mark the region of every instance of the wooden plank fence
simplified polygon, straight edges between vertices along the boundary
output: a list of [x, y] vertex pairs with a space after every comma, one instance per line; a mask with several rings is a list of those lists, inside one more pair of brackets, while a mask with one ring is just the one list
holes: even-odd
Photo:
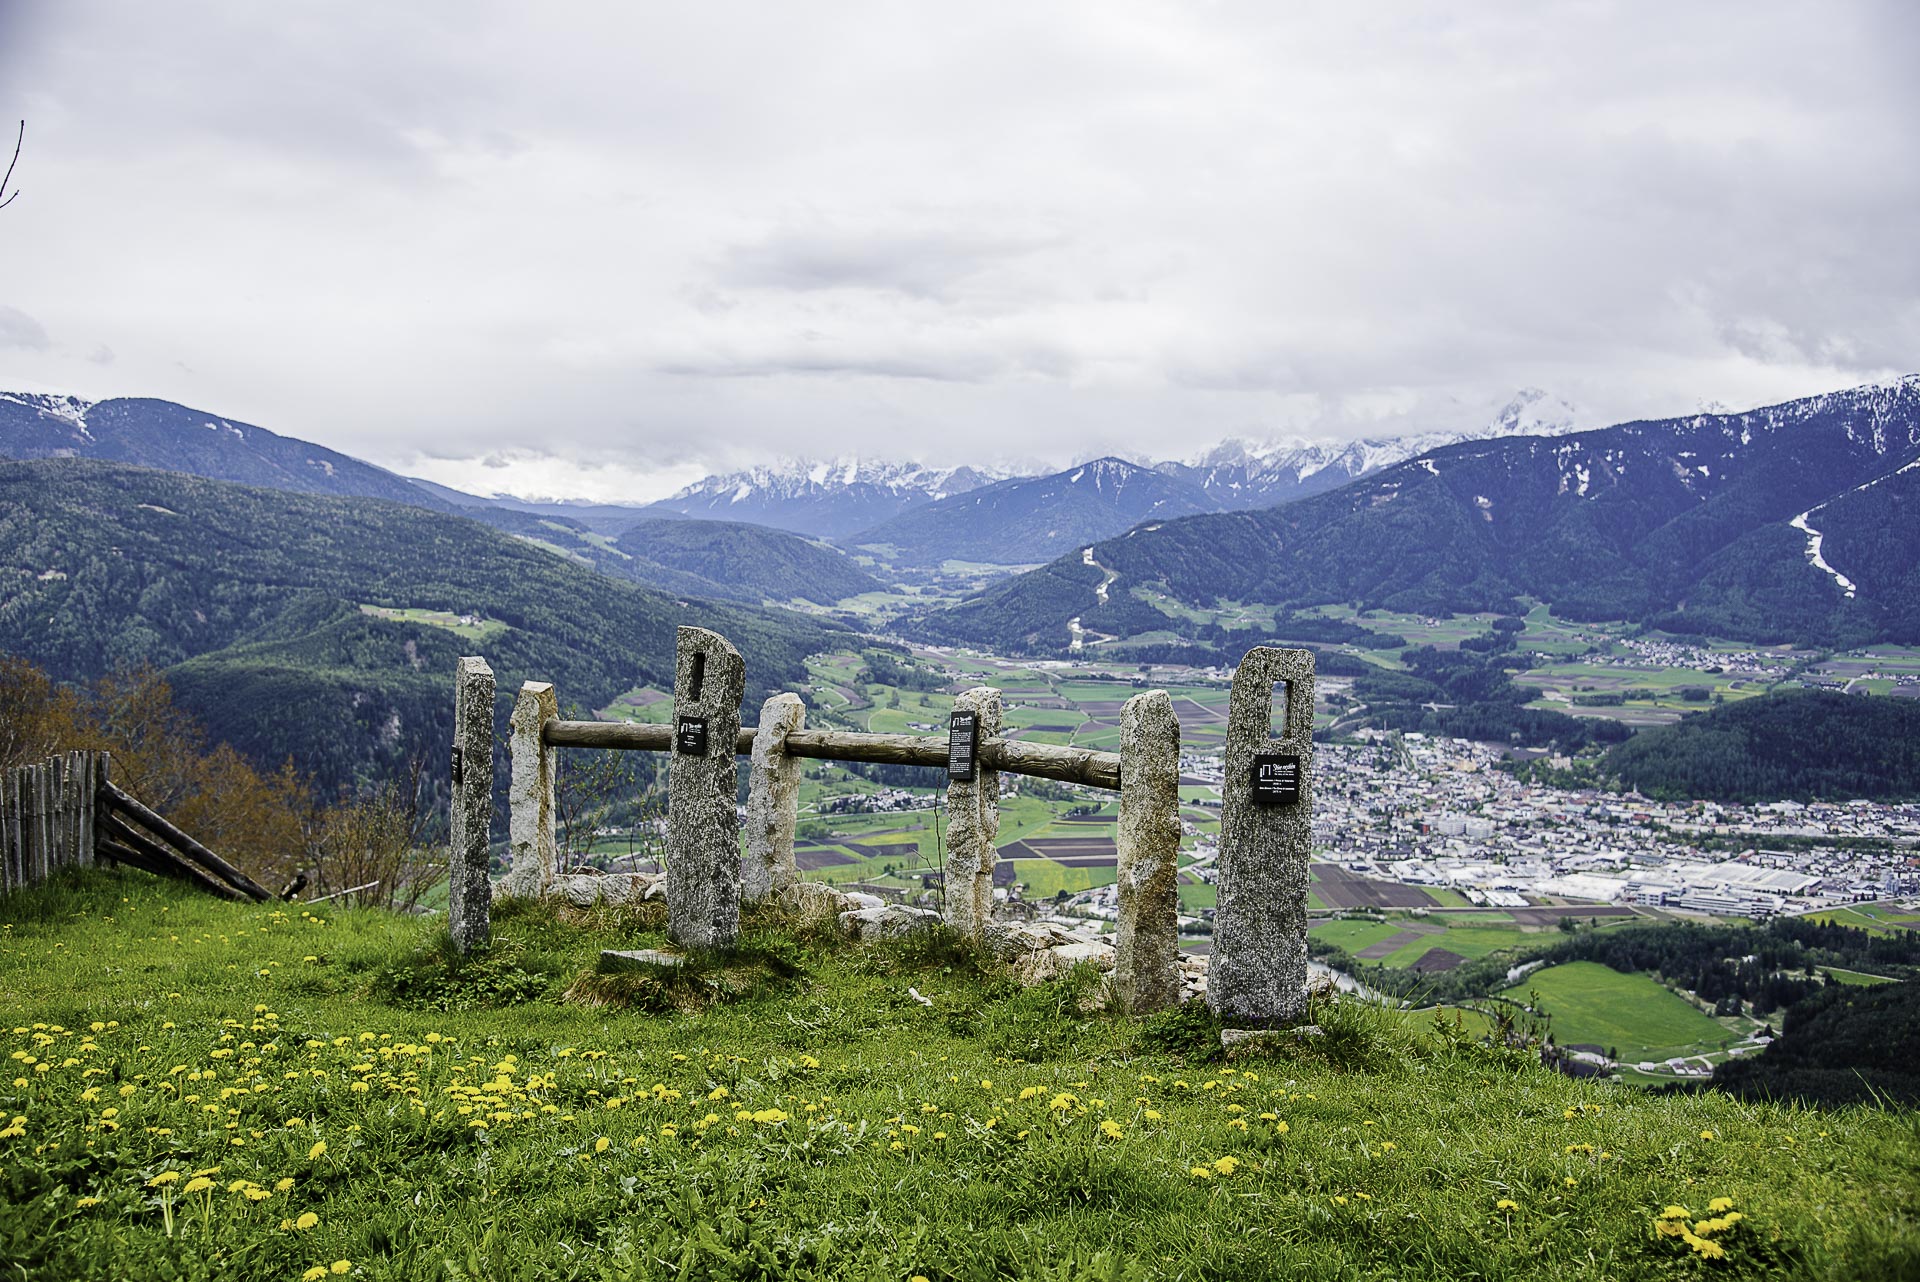
[[110, 781], [110, 754], [92, 751], [72, 751], [0, 773], [0, 894], [38, 885], [67, 867], [90, 867], [103, 860], [184, 881], [226, 899], [263, 901], [275, 897], [252, 878]]

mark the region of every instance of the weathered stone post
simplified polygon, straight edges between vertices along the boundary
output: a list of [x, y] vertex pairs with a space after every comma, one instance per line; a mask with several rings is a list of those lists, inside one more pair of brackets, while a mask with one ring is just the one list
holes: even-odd
[[1178, 966], [1178, 897], [1176, 883], [1180, 830], [1179, 809], [1179, 724], [1168, 692], [1154, 689], [1131, 697], [1121, 709], [1121, 793], [1117, 833], [1118, 867], [1118, 919], [1115, 940], [1114, 990], [1127, 1011], [1140, 1014], [1177, 1005], [1183, 988]]
[[[986, 769], [974, 750], [963, 777], [949, 761], [947, 857], [944, 872], [944, 921], [955, 930], [971, 937], [979, 937], [993, 916], [992, 882], [999, 817], [999, 771]], [[975, 742], [999, 736], [1002, 718], [1002, 703], [999, 691], [985, 686], [965, 690], [955, 697], [954, 717], [962, 722], [972, 716]]]
[[539, 898], [551, 886], [557, 871], [555, 830], [557, 749], [542, 743], [541, 730], [546, 721], [558, 718], [557, 694], [550, 683], [525, 681], [510, 716], [509, 839], [512, 863], [500, 886], [502, 894], [516, 898]]
[[[1225, 775], [1218, 860], [1218, 902], [1213, 951], [1209, 962], [1207, 1002], [1223, 1018], [1271, 1025], [1296, 1018], [1304, 1010], [1307, 949], [1306, 907], [1311, 849], [1314, 663], [1311, 650], [1256, 647], [1243, 658], [1232, 684], [1225, 749]], [[1284, 731], [1276, 740], [1272, 730], [1274, 701], [1285, 697]]]
[[680, 627], [677, 633], [674, 734], [670, 767], [666, 890], [669, 932], [684, 948], [729, 949], [738, 942], [741, 887], [735, 756], [745, 684], [745, 665], [738, 651], [721, 635], [698, 627]]
[[804, 728], [806, 707], [797, 693], [781, 693], [769, 698], [763, 706], [753, 744], [748, 798], [746, 808], [746, 855], [742, 870], [742, 900], [752, 905], [798, 882], [799, 874], [794, 853], [801, 761], [783, 751], [787, 734]]
[[457, 671], [454, 737], [451, 759], [449, 893], [449, 926], [455, 948], [464, 953], [489, 942], [491, 894], [489, 868], [495, 677], [482, 657], [462, 657]]

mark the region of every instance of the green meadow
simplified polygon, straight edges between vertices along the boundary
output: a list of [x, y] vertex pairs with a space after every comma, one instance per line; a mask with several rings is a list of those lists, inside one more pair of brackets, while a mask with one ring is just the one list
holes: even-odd
[[1573, 1081], [1542, 1070], [1526, 1054], [1479, 1046], [1474, 1028], [1337, 1001], [1310, 1011], [1326, 1035], [1226, 1058], [1204, 1007], [1135, 1020], [1109, 1014], [1085, 973], [1022, 990], [993, 963], [943, 935], [859, 949], [773, 919], [752, 920], [741, 951], [669, 972], [603, 970], [599, 949], [663, 944], [658, 914], [501, 909], [490, 949], [458, 959], [439, 942], [443, 923], [372, 912], [222, 904], [129, 875], [98, 874], [0, 901], [0, 1034], [10, 1057], [0, 1099], [0, 1269], [26, 1278], [519, 1279], [986, 1279], [1902, 1277], [1920, 1265], [1920, 1137], [1906, 1115], [1862, 1109], [1817, 1112]]

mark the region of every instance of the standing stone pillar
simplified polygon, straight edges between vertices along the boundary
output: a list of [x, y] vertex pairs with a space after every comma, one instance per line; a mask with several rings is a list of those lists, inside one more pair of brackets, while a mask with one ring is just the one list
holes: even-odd
[[[955, 930], [970, 937], [979, 937], [993, 916], [992, 886], [998, 823], [999, 773], [980, 764], [976, 752], [971, 779], [950, 778], [947, 795], [949, 814], [948, 849], [944, 875], [944, 922]], [[955, 696], [954, 713], [975, 715], [979, 741], [999, 736], [1002, 719], [1001, 693], [991, 687], [974, 687]]]
[[738, 942], [741, 883], [735, 757], [745, 683], [744, 661], [732, 645], [715, 632], [695, 627], [678, 628], [675, 692], [675, 726], [670, 767], [666, 890], [669, 934], [685, 948], [729, 950]]
[[503, 895], [516, 898], [540, 898], [551, 885], [558, 871], [555, 832], [556, 813], [557, 749], [542, 743], [542, 725], [558, 717], [557, 695], [551, 683], [525, 681], [510, 716], [509, 840], [512, 863], [500, 886]]
[[[1243, 658], [1232, 684], [1225, 748], [1225, 774], [1218, 860], [1218, 904], [1206, 999], [1221, 1017], [1268, 1025], [1294, 1019], [1304, 1011], [1307, 970], [1307, 899], [1311, 846], [1314, 662], [1311, 650], [1256, 647]], [[1286, 700], [1283, 731], [1275, 738], [1273, 716], [1282, 697]]]
[[454, 947], [464, 953], [489, 942], [491, 894], [489, 868], [495, 676], [481, 657], [462, 657], [457, 670], [454, 736], [451, 759], [449, 893], [449, 926]]
[[1180, 836], [1179, 801], [1179, 724], [1167, 691], [1155, 690], [1132, 696], [1122, 708], [1120, 756], [1121, 793], [1117, 833], [1118, 871], [1118, 918], [1115, 942], [1114, 991], [1129, 1013], [1144, 1013], [1177, 1005], [1183, 988], [1178, 966], [1178, 896], [1176, 884]]
[[801, 761], [783, 751], [787, 734], [804, 729], [805, 711], [803, 700], [795, 693], [780, 693], [765, 701], [752, 747], [750, 783], [746, 811], [746, 855], [742, 870], [742, 900], [750, 904], [759, 902], [798, 882], [799, 875], [794, 852]]

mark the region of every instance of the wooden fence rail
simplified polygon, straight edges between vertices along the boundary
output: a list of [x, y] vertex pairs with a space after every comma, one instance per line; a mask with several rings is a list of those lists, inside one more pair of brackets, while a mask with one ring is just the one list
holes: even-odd
[[187, 882], [226, 899], [263, 901], [274, 897], [245, 873], [109, 780], [110, 754], [91, 751], [74, 751], [0, 773], [0, 893], [38, 885], [66, 867], [89, 867], [101, 859]]
[[[979, 744], [979, 763], [987, 769], [1082, 784], [1114, 791], [1120, 789], [1120, 754], [989, 737]], [[937, 736], [796, 730], [784, 736], [782, 751], [790, 756], [814, 759], [937, 767], [948, 765], [949, 740]], [[672, 749], [673, 728], [663, 725], [548, 720], [541, 727], [541, 740], [545, 746], [663, 751]], [[735, 755], [751, 756], [757, 731], [743, 728], [735, 737]]]

